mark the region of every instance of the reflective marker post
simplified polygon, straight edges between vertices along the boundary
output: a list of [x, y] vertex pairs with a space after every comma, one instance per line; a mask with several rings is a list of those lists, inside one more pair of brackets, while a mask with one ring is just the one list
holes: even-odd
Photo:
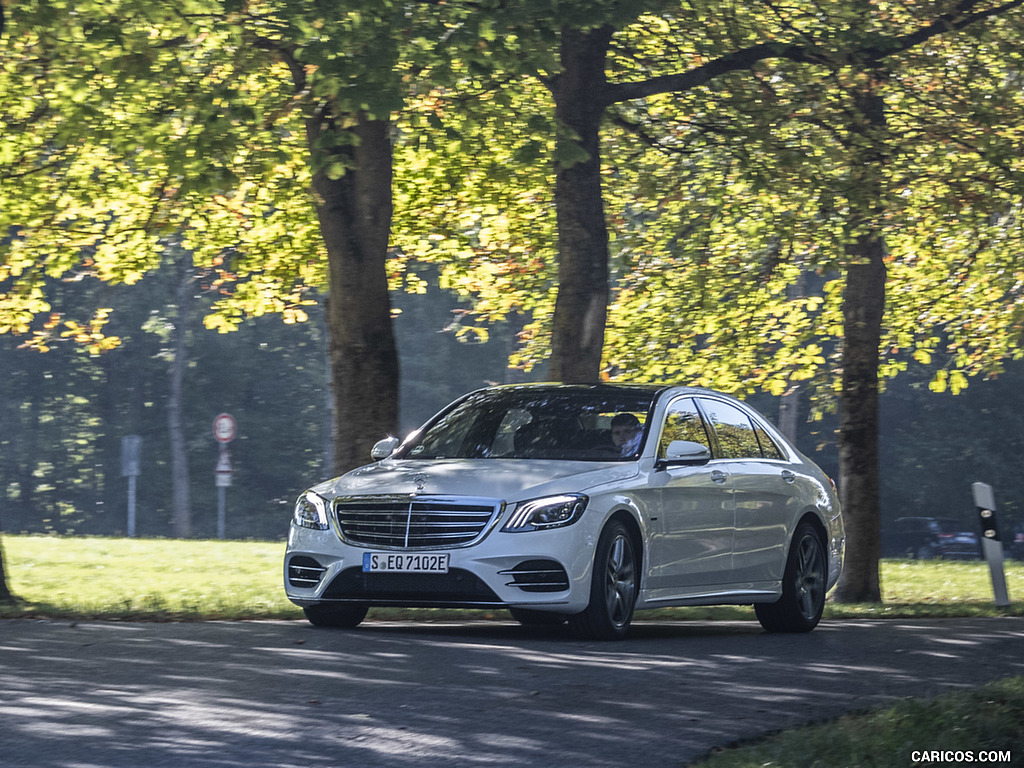
[[218, 539], [224, 539], [226, 532], [226, 493], [225, 489], [231, 485], [232, 473], [229, 453], [226, 445], [222, 444], [220, 448], [219, 456], [215, 471], [215, 483], [218, 493], [217, 534]]
[[227, 444], [234, 439], [236, 432], [236, 422], [230, 414], [222, 413], [215, 418], [213, 424], [213, 435], [220, 445], [218, 460], [215, 470], [215, 482], [218, 492], [217, 535], [218, 539], [224, 539], [226, 534], [226, 487], [231, 487], [232, 469]]
[[978, 511], [981, 526], [983, 551], [989, 566], [996, 606], [1005, 607], [1010, 605], [1005, 577], [1003, 548], [999, 533], [993, 489], [989, 484], [974, 482], [972, 488], [975, 505]]
[[137, 435], [122, 436], [122, 477], [128, 477], [127, 537], [134, 538], [136, 534], [136, 479], [141, 473], [141, 457], [142, 437]]

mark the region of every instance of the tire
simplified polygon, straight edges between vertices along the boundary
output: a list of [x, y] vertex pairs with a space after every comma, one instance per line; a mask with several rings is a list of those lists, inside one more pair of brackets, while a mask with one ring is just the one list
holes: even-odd
[[553, 626], [562, 624], [566, 622], [569, 617], [564, 614], [555, 613], [531, 609], [509, 607], [509, 611], [511, 615], [516, 621], [525, 626]]
[[590, 594], [590, 602], [584, 611], [569, 618], [570, 627], [579, 638], [591, 640], [622, 640], [628, 633], [639, 589], [639, 576], [637, 548], [631, 533], [622, 522], [614, 520], [606, 526], [599, 539], [595, 554]]
[[341, 603], [337, 604], [324, 604], [302, 608], [308, 621], [315, 626], [329, 628], [354, 628], [362, 622], [368, 611], [368, 606], [364, 604], [352, 603]]
[[755, 604], [755, 613], [762, 627], [768, 632], [781, 633], [809, 632], [815, 628], [819, 622], [823, 611], [827, 584], [827, 567], [825, 547], [818, 530], [808, 522], [803, 522], [798, 525], [794, 534], [782, 581], [782, 594], [777, 602], [770, 604]]

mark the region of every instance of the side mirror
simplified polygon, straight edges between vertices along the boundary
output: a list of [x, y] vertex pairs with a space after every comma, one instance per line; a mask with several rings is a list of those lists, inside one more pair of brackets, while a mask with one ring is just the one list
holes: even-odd
[[671, 441], [664, 456], [656, 461], [656, 468], [660, 469], [670, 466], [697, 466], [705, 464], [711, 460], [711, 453], [708, 447], [702, 444], [690, 441]]
[[374, 460], [379, 461], [388, 458], [398, 446], [400, 442], [397, 437], [388, 437], [377, 442], [373, 447], [371, 451], [371, 456]]

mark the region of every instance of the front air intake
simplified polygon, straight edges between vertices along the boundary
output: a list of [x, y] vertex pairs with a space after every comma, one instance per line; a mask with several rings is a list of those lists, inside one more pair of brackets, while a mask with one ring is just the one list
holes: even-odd
[[538, 559], [523, 561], [510, 570], [500, 571], [501, 575], [511, 575], [513, 579], [505, 586], [513, 586], [527, 592], [555, 592], [569, 589], [569, 583], [567, 574], [563, 566], [556, 561]]
[[301, 588], [314, 588], [319, 584], [326, 570], [320, 563], [313, 558], [308, 556], [299, 555], [291, 558], [288, 564], [288, 581], [291, 586]]

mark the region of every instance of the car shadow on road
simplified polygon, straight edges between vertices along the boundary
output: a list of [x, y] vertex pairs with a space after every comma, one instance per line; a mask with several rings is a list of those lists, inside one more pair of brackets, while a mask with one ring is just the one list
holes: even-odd
[[[567, 624], [549, 626], [541, 625], [521, 625], [514, 621], [490, 620], [464, 621], [371, 621], [349, 631], [436, 637], [441, 636], [472, 639], [487, 638], [511, 640], [551, 640], [577, 642], [612, 647], [640, 640], [675, 639], [690, 637], [716, 637], [746, 635], [762, 635], [766, 633], [756, 621], [714, 621], [696, 620], [674, 621], [640, 620], [633, 623], [627, 637], [621, 641], [602, 642], [577, 638]], [[317, 631], [332, 632], [336, 630], [325, 629]]]

